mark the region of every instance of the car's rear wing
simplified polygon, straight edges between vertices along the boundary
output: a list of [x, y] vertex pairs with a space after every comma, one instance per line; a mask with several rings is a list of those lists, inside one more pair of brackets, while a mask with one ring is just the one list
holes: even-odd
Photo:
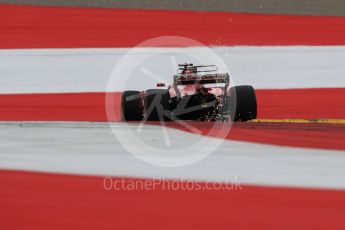
[[193, 64], [189, 64], [185, 63], [187, 64], [179, 64], [178, 67], [179, 67], [176, 72], [178, 73], [176, 74], [182, 74], [186, 72], [190, 73], [194, 73], [194, 74], [202, 72], [216, 72], [218, 70], [216, 65], [202, 65], [194, 66]]
[[198, 84], [208, 84], [223, 83], [228, 84], [230, 80], [229, 75], [226, 73], [218, 73], [216, 74], [206, 74], [202, 75], [198, 74], [180, 74], [174, 75], [174, 85], [179, 85]]

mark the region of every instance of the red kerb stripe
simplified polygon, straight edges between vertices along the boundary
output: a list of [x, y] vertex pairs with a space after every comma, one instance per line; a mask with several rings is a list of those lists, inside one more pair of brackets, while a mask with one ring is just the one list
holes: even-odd
[[[0, 171], [0, 179], [4, 186], [0, 190], [0, 214], [2, 218], [1, 225], [3, 229], [16, 229], [20, 228], [31, 229], [158, 229], [267, 229], [335, 229], [345, 229], [345, 223], [342, 218], [345, 205], [345, 192], [341, 191], [260, 187], [242, 185], [242, 189], [218, 190], [198, 190], [196, 186], [205, 187], [205, 183], [196, 183], [194, 189], [186, 189], [188, 183], [174, 182], [174, 189], [168, 190], [159, 185], [155, 186], [156, 189], [130, 191], [125, 189], [106, 191], [103, 186], [103, 178], [99, 177], [28, 173], [8, 171]], [[124, 182], [128, 185], [149, 183], [152, 181], [125, 178]], [[111, 178], [118, 183], [116, 188], [121, 188], [121, 178]], [[191, 183], [187, 187], [191, 188]]]
[[83, 8], [49, 7], [0, 5], [0, 48], [60, 48], [97, 47], [132, 47], [145, 40], [155, 37], [168, 35], [189, 37], [207, 45], [220, 45], [224, 46], [235, 45], [345, 45], [345, 17], [315, 16], [299, 16], [229, 13], [201, 12], [158, 10], [101, 9]]
[[[114, 106], [113, 110], [115, 114], [111, 121], [120, 121], [120, 93], [68, 93], [66, 94], [26, 94], [0, 95], [0, 121], [107, 121], [105, 105], [105, 96], [114, 97]], [[277, 90], [257, 90], [258, 112], [259, 118], [286, 119], [300, 118], [307, 119], [332, 118], [345, 118], [345, 88], [333, 89], [299, 89]], [[321, 125], [313, 124], [255, 124], [235, 124], [227, 138], [230, 139], [291, 146], [337, 149], [345, 149], [345, 130], [342, 125], [335, 125], [325, 124]], [[204, 135], [208, 135], [211, 125], [206, 123], [191, 123], [203, 132]], [[183, 129], [183, 127], [176, 124], [168, 124], [174, 128]]]

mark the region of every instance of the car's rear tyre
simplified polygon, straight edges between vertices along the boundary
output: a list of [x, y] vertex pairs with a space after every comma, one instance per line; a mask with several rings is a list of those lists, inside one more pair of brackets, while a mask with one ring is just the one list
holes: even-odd
[[144, 115], [146, 120], [151, 121], [168, 121], [171, 119], [170, 108], [170, 102], [169, 104], [170, 96], [169, 91], [166, 89], [150, 89], [145, 92], [145, 101], [144, 105], [145, 109]]
[[141, 96], [139, 91], [124, 91], [122, 94], [121, 102], [121, 106], [122, 120], [125, 121], [141, 121], [143, 118], [143, 105]]
[[231, 109], [232, 111], [232, 116], [234, 121], [246, 121], [254, 119], [256, 119], [257, 115], [257, 105], [255, 91], [253, 87], [249, 85], [243, 85], [241, 86], [236, 86], [231, 88], [231, 93], [230, 98], [231, 104], [231, 108], [236, 108], [235, 110]]

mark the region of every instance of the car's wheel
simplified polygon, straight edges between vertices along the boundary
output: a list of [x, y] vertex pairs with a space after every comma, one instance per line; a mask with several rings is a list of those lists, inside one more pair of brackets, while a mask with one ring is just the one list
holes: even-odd
[[139, 91], [124, 91], [122, 94], [121, 102], [122, 116], [122, 120], [125, 121], [141, 121], [143, 118], [143, 105], [141, 96]]
[[170, 97], [169, 93], [167, 89], [150, 89], [145, 92], [145, 101], [144, 105], [145, 109], [144, 115], [146, 120], [151, 121], [166, 121], [170, 120], [170, 102], [169, 104]]
[[[231, 106], [230, 110], [232, 110], [232, 116], [234, 121], [247, 121], [249, 120], [256, 119], [257, 115], [257, 108], [256, 97], [255, 92], [253, 87], [248, 85], [243, 85], [241, 86], [236, 86], [231, 88], [231, 92], [230, 99]], [[231, 108], [236, 108], [235, 111]]]

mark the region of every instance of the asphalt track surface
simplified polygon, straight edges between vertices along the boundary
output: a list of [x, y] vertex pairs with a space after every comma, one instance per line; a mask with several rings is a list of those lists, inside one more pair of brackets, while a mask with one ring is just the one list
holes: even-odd
[[341, 0], [287, 0], [221, 0], [213, 1], [215, 0], [167, 0], [76, 0], [72, 1], [68, 0], [0, 0], [0, 3], [19, 4], [50, 6], [62, 6], [85, 7], [116, 8], [141, 9], [164, 9], [186, 11], [184, 10], [197, 11], [202, 11], [233, 12], [252, 13], [275, 14], [306, 15], [317, 15], [340, 16], [345, 16], [345, 2]]
[[[277, 229], [310, 229], [344, 229], [342, 210], [345, 206], [342, 175], [344, 170], [343, 151], [327, 150], [325, 146], [310, 148], [296, 148], [227, 141], [215, 156], [203, 162], [209, 167], [196, 166], [197, 172], [190, 169], [165, 170], [149, 167], [127, 156], [128, 161], [109, 161], [112, 156], [109, 151], [114, 151], [113, 139], [104, 139], [103, 131], [95, 127], [87, 133], [83, 127], [78, 128], [58, 126], [44, 128], [38, 124], [27, 127], [24, 122], [3, 125], [1, 131], [2, 169], [30, 170], [63, 172], [67, 174], [34, 173], [30, 172], [1, 170], [0, 177], [6, 186], [0, 190], [1, 206], [2, 226], [9, 228], [22, 227], [35, 229], [40, 228], [98, 228], [125, 227], [140, 228], [203, 229], [218, 228]], [[84, 176], [92, 171], [94, 175], [107, 175], [106, 169], [113, 170], [110, 175], [117, 179], [125, 175], [125, 182], [129, 183], [132, 179], [127, 176], [139, 177], [145, 173], [149, 177], [156, 175], [164, 175], [171, 178], [184, 178], [186, 170], [191, 179], [223, 179], [239, 170], [252, 180], [253, 186], [245, 185], [241, 191], [217, 191], [213, 190], [195, 191], [167, 191], [163, 189], [156, 189], [152, 191], [106, 191], [103, 186], [103, 176]], [[42, 43], [32, 43], [45, 37], [50, 41], [48, 26], [38, 26], [39, 33], [35, 33], [33, 25], [41, 20], [32, 16], [37, 11], [27, 15], [22, 11], [16, 11], [20, 17], [15, 16], [7, 20], [9, 11], [13, 14], [15, 8], [0, 7], [5, 13], [3, 17], [6, 26], [2, 27], [7, 48], [25, 48], [42, 47]], [[325, 126], [329, 133], [324, 134], [332, 140], [336, 134], [341, 147], [343, 142], [342, 126], [336, 125], [297, 124], [286, 126], [290, 132], [314, 133], [305, 137], [313, 139]], [[324, 30], [329, 25], [334, 25], [332, 35], [328, 37], [317, 36], [320, 40], [317, 45], [342, 45], [343, 34], [333, 32], [342, 29], [342, 18], [325, 18]], [[239, 124], [239, 130], [264, 128], [266, 133], [274, 129], [269, 135], [277, 135], [277, 131], [285, 132], [276, 124]], [[15, 97], [8, 99], [9, 112], [21, 116], [23, 110], [27, 109], [35, 115], [30, 105], [25, 108], [25, 95], [19, 95], [22, 106], [10, 107]], [[296, 32], [297, 40], [282, 41], [284, 46], [300, 40], [305, 45], [315, 44], [314, 36], [299, 36]], [[86, 47], [93, 43], [81, 43], [84, 39], [80, 36], [72, 42], [66, 44], [70, 47]], [[50, 48], [64, 47], [60, 36], [53, 42], [45, 45]], [[197, 137], [191, 134], [182, 135], [180, 130], [169, 129], [180, 141], [184, 136]], [[287, 18], [289, 22], [295, 19], [305, 25], [300, 31], [307, 29], [308, 18]], [[231, 144], [238, 146], [236, 154], [228, 154]], [[149, 131], [161, 131], [159, 126], [146, 126]], [[50, 14], [54, 16], [53, 11], [48, 10], [43, 14], [38, 14], [41, 18]], [[214, 37], [205, 37], [206, 44], [213, 44]], [[108, 41], [95, 44], [102, 46], [115, 46]], [[69, 28], [71, 32], [78, 26], [66, 27], [69, 21], [65, 21], [64, 28]], [[83, 176], [70, 176], [68, 172], [75, 174], [78, 170]], [[335, 89], [323, 89], [330, 96]], [[81, 13], [85, 21], [91, 15]], [[80, 164], [80, 153], [84, 153], [82, 160], [85, 164]], [[137, 40], [131, 40], [127, 46], [134, 44]], [[23, 46], [13, 42], [26, 42]], [[32, 25], [22, 29], [20, 25]], [[76, 25], [87, 25], [84, 21]], [[24, 39], [14, 35], [19, 33]], [[270, 181], [274, 187], [267, 186]], [[250, 167], [244, 162], [251, 162]], [[58, 18], [55, 23], [62, 22]], [[45, 25], [53, 25], [52, 21]], [[125, 151], [117, 151], [121, 155]], [[333, 142], [332, 149], [337, 145]], [[67, 18], [72, 18], [67, 12]], [[210, 178], [211, 173], [216, 177]], [[272, 20], [272, 16], [265, 19]], [[34, 105], [38, 101], [31, 101]], [[339, 110], [339, 117], [343, 118]], [[109, 162], [116, 163], [116, 167]], [[26, 20], [20, 21], [21, 17]], [[84, 115], [85, 111], [79, 114]]]

